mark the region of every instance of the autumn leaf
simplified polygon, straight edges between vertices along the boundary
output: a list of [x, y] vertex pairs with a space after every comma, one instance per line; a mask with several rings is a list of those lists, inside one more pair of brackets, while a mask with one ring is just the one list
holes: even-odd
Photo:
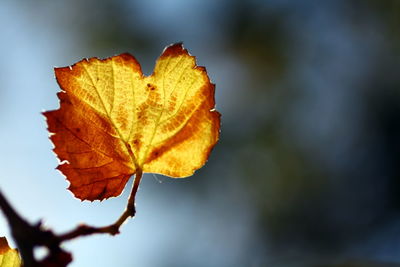
[[99, 200], [119, 195], [132, 175], [139, 172], [157, 173], [177, 178], [190, 176], [206, 162], [212, 149], [219, 138], [220, 114], [215, 110], [214, 85], [210, 81], [204, 67], [197, 66], [195, 60], [181, 44], [175, 44], [166, 48], [157, 61], [153, 74], [147, 77], [143, 74], [140, 65], [134, 57], [129, 54], [123, 54], [102, 60], [95, 58], [83, 60], [69, 67], [55, 68], [55, 74], [62, 91], [58, 93], [61, 107], [57, 110], [45, 112], [51, 139], [55, 146], [54, 150], [61, 162], [58, 168], [67, 178], [70, 183], [70, 189], [76, 197], [82, 200]]
[[22, 265], [21, 259], [17, 249], [11, 249], [9, 246], [7, 241], [5, 237], [0, 237], [0, 267], [18, 267]]

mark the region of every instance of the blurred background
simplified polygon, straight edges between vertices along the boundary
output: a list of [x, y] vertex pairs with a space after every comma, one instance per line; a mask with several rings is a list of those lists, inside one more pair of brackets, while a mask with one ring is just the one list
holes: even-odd
[[[158, 175], [146, 174], [136, 200], [137, 216], [128, 222], [117, 237], [93, 236], [66, 243], [65, 248], [73, 253], [74, 260], [71, 266], [211, 267], [252, 266], [351, 266], [366, 266], [375, 262], [400, 264], [400, 1], [360, 0], [313, 1], [251, 0], [228, 0], [66, 1], [19, 1], [3, 0], [0, 4], [0, 149], [0, 188], [20, 213], [33, 222], [43, 219], [46, 225], [58, 232], [63, 232], [82, 222], [100, 226], [113, 222], [124, 209], [130, 185], [120, 197], [101, 202], [79, 202], [66, 188], [69, 184], [55, 168], [58, 163], [49, 140], [42, 111], [59, 108], [56, 93], [59, 89], [54, 78], [53, 67], [70, 65], [85, 57], [107, 57], [125, 52], [133, 54], [142, 65], [145, 74], [151, 74], [155, 61], [166, 45], [181, 41], [197, 59], [198, 64], [206, 67], [210, 77], [216, 85], [217, 108], [222, 114], [221, 138], [205, 166], [188, 179], [175, 180]], [[0, 236], [11, 237], [5, 218], [0, 215]]]

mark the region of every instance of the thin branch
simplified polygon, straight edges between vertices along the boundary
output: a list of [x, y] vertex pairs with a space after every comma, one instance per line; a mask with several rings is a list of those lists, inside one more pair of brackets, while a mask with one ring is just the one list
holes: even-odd
[[[13, 237], [19, 249], [25, 267], [50, 266], [65, 266], [73, 260], [71, 254], [63, 250], [60, 246], [60, 242], [57, 237], [52, 231], [44, 229], [43, 228], [40, 222], [34, 225], [30, 224], [18, 214], [0, 191], [0, 207], [4, 214], [10, 226]], [[33, 251], [36, 246], [44, 246], [48, 248], [50, 254], [40, 262], [35, 259]]]
[[[10, 226], [13, 237], [16, 242], [22, 257], [25, 267], [50, 266], [65, 266], [72, 261], [71, 254], [65, 251], [61, 248], [61, 243], [79, 237], [94, 234], [107, 234], [114, 235], [118, 234], [121, 226], [129, 217], [134, 217], [136, 212], [135, 205], [135, 198], [143, 173], [142, 168], [137, 168], [133, 185], [125, 210], [122, 214], [113, 224], [102, 227], [96, 227], [85, 225], [80, 225], [71, 231], [67, 233], [59, 235], [54, 234], [51, 230], [44, 229], [40, 222], [36, 224], [32, 225], [20, 216], [7, 200], [0, 190], [0, 208], [3, 212]], [[35, 259], [33, 251], [35, 247], [41, 246], [49, 248], [49, 255], [43, 260], [39, 262]]]
[[[0, 206], [8, 222], [11, 227], [11, 232], [16, 242], [22, 256], [26, 261], [30, 262], [34, 260], [33, 253], [30, 248], [30, 244], [26, 244], [25, 242], [21, 242], [20, 234], [22, 230], [31, 228], [30, 224], [23, 219], [19, 215], [12, 207], [3, 194], [0, 189]], [[26, 234], [32, 233], [32, 231], [27, 231]], [[27, 240], [30, 240], [29, 236]]]

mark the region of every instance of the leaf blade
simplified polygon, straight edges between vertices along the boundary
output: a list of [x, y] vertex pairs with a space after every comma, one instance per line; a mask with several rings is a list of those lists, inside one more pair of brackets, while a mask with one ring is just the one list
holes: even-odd
[[18, 267], [22, 266], [22, 262], [19, 254], [17, 249], [11, 249], [9, 246], [7, 241], [5, 237], [0, 237], [0, 267]]
[[52, 141], [55, 146], [54, 151], [62, 162], [58, 168], [67, 178], [71, 184], [69, 188], [80, 200], [100, 200], [120, 194], [129, 178], [139, 168], [145, 172], [159, 173], [173, 177], [184, 177], [192, 175], [194, 171], [204, 165], [219, 137], [220, 115], [215, 109], [214, 86], [210, 81], [204, 67], [198, 67], [195, 60], [181, 44], [175, 44], [166, 48], [157, 61], [153, 74], [147, 77], [143, 75], [139, 64], [133, 56], [125, 54], [102, 60], [95, 58], [81, 61], [70, 67], [56, 68], [56, 78], [62, 90], [58, 95], [60, 99], [60, 106], [59, 110], [45, 112]]

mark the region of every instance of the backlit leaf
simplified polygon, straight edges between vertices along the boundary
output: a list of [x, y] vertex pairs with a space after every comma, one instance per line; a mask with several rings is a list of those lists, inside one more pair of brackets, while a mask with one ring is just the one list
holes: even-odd
[[204, 165], [219, 137], [220, 115], [215, 109], [214, 86], [210, 81], [204, 67], [196, 66], [195, 58], [188, 53], [181, 44], [175, 44], [166, 48], [157, 61], [153, 74], [149, 76], [144, 76], [136, 59], [128, 53], [102, 60], [95, 58], [81, 61], [70, 67], [56, 68], [55, 74], [62, 91], [58, 93], [61, 107], [57, 110], [45, 112], [52, 141], [55, 146], [54, 151], [62, 162], [58, 168], [67, 178], [70, 183], [69, 189], [81, 200], [97, 200], [119, 195], [130, 177], [139, 169], [145, 172], [157, 173], [177, 178], [190, 176], [198, 169]]
[[10, 248], [7, 241], [5, 237], [0, 237], [0, 267], [20, 267], [22, 264], [20, 256], [18, 252], [18, 250]]

